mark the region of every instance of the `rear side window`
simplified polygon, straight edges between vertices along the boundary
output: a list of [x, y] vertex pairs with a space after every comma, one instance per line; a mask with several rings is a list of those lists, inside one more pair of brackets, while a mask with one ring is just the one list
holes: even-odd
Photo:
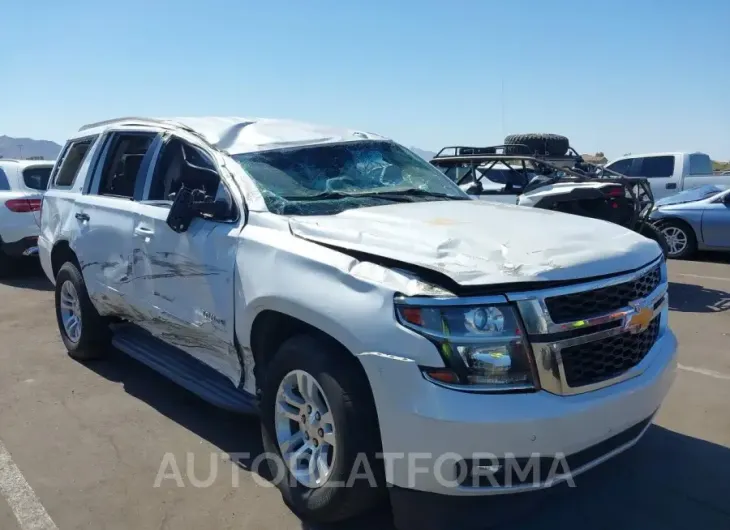
[[668, 155], [670, 156], [664, 156], [646, 157], [640, 160], [641, 165], [637, 175], [648, 178], [662, 178], [671, 177], [674, 172], [674, 156]]
[[143, 160], [156, 135], [152, 133], [119, 133], [114, 136], [107, 158], [104, 163], [97, 193], [101, 195], [105, 195], [123, 198], [133, 198]]
[[96, 137], [92, 138], [88, 138], [70, 142], [56, 166], [57, 170], [54, 182], [54, 186], [59, 187], [69, 187], [73, 185], [77, 174], [88, 152], [95, 141]]
[[51, 167], [30, 167], [23, 170], [23, 179], [26, 187], [36, 190], [45, 190], [47, 189], [52, 169]]
[[709, 156], [702, 154], [693, 154], [689, 156], [690, 162], [690, 175], [711, 175], [713, 172], [712, 163]]
[[0, 168], [0, 191], [6, 191], [10, 190], [10, 186], [8, 178], [3, 168], [1, 166]]

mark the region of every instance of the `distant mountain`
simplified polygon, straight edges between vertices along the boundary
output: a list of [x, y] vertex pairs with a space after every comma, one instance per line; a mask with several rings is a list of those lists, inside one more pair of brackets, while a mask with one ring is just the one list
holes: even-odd
[[436, 153], [419, 149], [414, 147], [410, 147], [410, 150], [426, 160], [426, 161], [430, 161], [436, 154]]
[[55, 160], [61, 151], [62, 146], [54, 142], [45, 140], [37, 140], [29, 138], [15, 138], [3, 135], [0, 135], [0, 158], [21, 158], [25, 159], [33, 157], [41, 157], [46, 160]]

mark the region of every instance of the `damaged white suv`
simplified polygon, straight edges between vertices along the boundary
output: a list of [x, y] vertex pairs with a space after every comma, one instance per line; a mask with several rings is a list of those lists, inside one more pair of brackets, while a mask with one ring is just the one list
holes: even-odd
[[[67, 143], [53, 171], [44, 204], [39, 249], [43, 269], [56, 286], [56, 309], [61, 336], [72, 357], [84, 360], [105, 355], [110, 343], [218, 406], [261, 415], [263, 436], [274, 478], [290, 506], [306, 517], [324, 521], [344, 520], [372, 506], [388, 484], [391, 496], [416, 492], [456, 496], [504, 494], [545, 486], [587, 469], [633, 445], [645, 431], [674, 379], [677, 342], [668, 327], [667, 272], [658, 244], [614, 224], [552, 212], [473, 200], [434, 167], [392, 141], [372, 134], [276, 120], [232, 118], [147, 119], [125, 118], [86, 126]], [[548, 463], [565, 454], [561, 474], [510, 475], [509, 458], [521, 462], [536, 455]]]

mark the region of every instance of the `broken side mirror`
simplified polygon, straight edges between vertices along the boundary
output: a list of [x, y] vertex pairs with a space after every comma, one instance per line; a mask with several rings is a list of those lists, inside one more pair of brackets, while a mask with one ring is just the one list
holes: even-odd
[[195, 216], [195, 211], [193, 205], [193, 192], [183, 185], [175, 195], [174, 201], [170, 209], [166, 222], [173, 231], [180, 233], [186, 232]]
[[223, 198], [215, 199], [199, 189], [192, 190], [182, 186], [175, 196], [174, 201], [167, 218], [167, 224], [174, 231], [180, 233], [186, 232], [195, 217], [217, 220], [227, 220], [232, 218], [235, 212], [232, 199], [227, 192]]

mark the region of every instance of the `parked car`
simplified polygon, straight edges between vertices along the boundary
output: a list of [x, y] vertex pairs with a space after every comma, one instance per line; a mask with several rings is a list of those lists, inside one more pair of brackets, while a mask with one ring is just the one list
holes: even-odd
[[730, 178], [726, 176], [713, 174], [713, 166], [709, 155], [702, 153], [688, 153], [676, 152], [674, 153], [655, 153], [639, 155], [628, 155], [613, 161], [606, 166], [606, 168], [630, 177], [644, 177], [649, 179], [654, 197], [660, 199], [690, 189], [706, 185], [730, 185]]
[[685, 191], [657, 202], [651, 214], [650, 218], [665, 236], [669, 249], [668, 257], [682, 259], [692, 257], [698, 250], [730, 250], [730, 186], [718, 185], [707, 185]]
[[[232, 118], [158, 120], [125, 118], [85, 126], [65, 144], [45, 198], [39, 247], [42, 266], [55, 285], [56, 314], [61, 337], [70, 355], [81, 361], [104, 356], [110, 343], [218, 406], [259, 415], [272, 474], [288, 504], [303, 517], [326, 522], [347, 519], [374, 506], [386, 488], [395, 506], [416, 494], [480, 497], [547, 486], [570, 476], [562, 465], [559, 475], [506, 476], [504, 462], [540, 453], [547, 470], [564, 453], [573, 476], [632, 446], [646, 430], [674, 379], [677, 341], [668, 327], [666, 263], [657, 244], [618, 225], [547, 211], [473, 200], [430, 164], [394, 142], [374, 134], [277, 120]], [[431, 472], [414, 472], [412, 454], [420, 455], [417, 466], [427, 465], [422, 453], [433, 456]], [[483, 465], [484, 450], [499, 457], [496, 467]]]
[[42, 199], [54, 161], [0, 159], [0, 275], [6, 274], [21, 258], [37, 255], [37, 239], [40, 227], [40, 214]]

